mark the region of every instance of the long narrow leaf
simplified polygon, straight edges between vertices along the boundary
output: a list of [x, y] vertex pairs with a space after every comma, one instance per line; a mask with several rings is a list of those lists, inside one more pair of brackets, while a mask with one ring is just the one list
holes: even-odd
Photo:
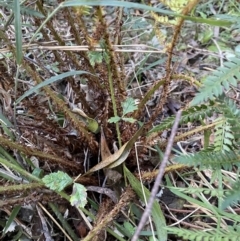
[[89, 74], [91, 73], [84, 71], [70, 71], [65, 73], [64, 73], [50, 78], [37, 85], [26, 92], [19, 98], [16, 100], [16, 104], [23, 100], [26, 97], [30, 95], [36, 91], [37, 90], [45, 86], [55, 82], [64, 78], [69, 77], [74, 75]]
[[21, 208], [20, 204], [19, 206], [18, 204], [12, 211], [4, 228], [3, 232], [2, 237], [6, 234], [10, 226], [16, 217], [19, 212]]
[[[160, 206], [157, 201], [154, 201], [152, 209], [152, 216], [157, 230], [158, 240], [161, 241], [166, 241], [167, 239], [167, 232], [165, 228], [166, 226], [166, 222], [163, 214], [161, 208], [160, 210]], [[143, 202], [145, 201], [144, 198], [144, 194], [143, 196], [141, 184], [137, 178], [125, 167], [124, 168], [124, 172], [126, 176], [129, 181], [131, 186], [133, 189]], [[150, 197], [150, 193], [148, 189], [144, 187], [144, 191], [147, 199], [151, 198]]]
[[21, 21], [20, 6], [20, 1], [18, 0], [14, 0], [14, 6], [13, 10], [14, 14], [14, 22], [15, 32], [16, 44], [16, 48], [17, 64], [20, 65], [22, 61], [23, 54], [22, 53], [22, 25]]
[[197, 17], [192, 17], [183, 15], [170, 11], [158, 8], [152, 7], [142, 4], [135, 3], [123, 1], [119, 1], [99, 0], [92, 1], [84, 0], [74, 0], [70, 1], [66, 1], [59, 4], [57, 8], [51, 13], [48, 16], [45, 20], [37, 30], [31, 40], [29, 44], [32, 42], [43, 27], [61, 8], [65, 7], [88, 6], [112, 6], [129, 8], [142, 9], [148, 11], [158, 12], [159, 13], [171, 16], [180, 17], [194, 22], [205, 23], [210, 25], [217, 26], [225, 27], [229, 26], [234, 22], [223, 20], [209, 19], [205, 19]]
[[93, 6], [110, 6], [121, 7], [139, 9], [144, 9], [142, 10], [157, 12], [166, 15], [172, 16], [181, 17], [187, 20], [193, 21], [194, 22], [205, 23], [211, 25], [224, 27], [222, 26], [230, 26], [232, 23], [229, 21], [223, 20], [207, 19], [195, 17], [192, 17], [179, 14], [172, 11], [162, 9], [154, 7], [151, 7], [147, 5], [129, 2], [123, 1], [119, 1], [99, 0], [90, 1], [88, 0], [69, 0], [71, 1], [66, 1], [62, 3], [62, 7], [80, 6], [84, 5]]

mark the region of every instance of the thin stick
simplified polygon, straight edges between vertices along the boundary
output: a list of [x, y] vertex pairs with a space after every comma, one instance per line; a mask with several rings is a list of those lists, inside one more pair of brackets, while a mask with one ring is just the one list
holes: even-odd
[[152, 189], [150, 199], [149, 197], [148, 203], [142, 216], [136, 231], [135, 232], [131, 241], [137, 241], [140, 233], [143, 227], [151, 212], [152, 206], [155, 199], [155, 197], [158, 191], [158, 188], [161, 183], [164, 173], [165, 168], [171, 152], [172, 146], [174, 142], [174, 138], [177, 131], [177, 130], [181, 115], [181, 111], [178, 111], [176, 115], [176, 117], [172, 130], [166, 149], [163, 159], [163, 160], [159, 168], [159, 172], [155, 181], [154, 185]]

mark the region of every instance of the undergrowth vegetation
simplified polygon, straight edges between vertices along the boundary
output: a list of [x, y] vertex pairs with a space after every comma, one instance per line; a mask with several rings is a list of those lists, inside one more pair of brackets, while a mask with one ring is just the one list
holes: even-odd
[[[1, 27], [0, 68], [0, 123], [1, 127], [0, 144], [0, 213], [1, 239], [6, 240], [132, 240], [232, 240], [240, 240], [239, 229], [240, 218], [238, 202], [240, 198], [239, 161], [240, 130], [239, 87], [240, 70], [239, 43], [240, 32], [239, 3], [232, 1], [199, 1], [195, 0], [167, 1], [143, 1], [139, 3], [127, 1], [88, 1], [84, 0], [66, 1], [10, 1], [0, 0]], [[151, 194], [151, 188], [158, 174], [158, 167], [163, 159], [172, 127], [179, 110], [182, 111], [170, 158], [164, 171], [164, 176], [152, 208], [152, 212], [139, 237], [133, 237]]]

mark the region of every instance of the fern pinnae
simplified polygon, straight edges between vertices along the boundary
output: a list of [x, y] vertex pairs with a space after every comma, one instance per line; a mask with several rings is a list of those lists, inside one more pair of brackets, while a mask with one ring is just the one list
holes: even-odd
[[228, 208], [226, 207], [231, 206], [238, 203], [240, 200], [240, 181], [238, 181], [234, 183], [232, 187], [232, 190], [228, 191], [228, 192], [225, 197], [221, 207], [223, 209]]
[[193, 154], [176, 156], [174, 159], [175, 162], [180, 163], [186, 165], [198, 167], [200, 169], [208, 168], [213, 169], [220, 169], [222, 168], [226, 170], [231, 170], [234, 164], [235, 165], [240, 166], [239, 160], [239, 156], [234, 152], [233, 151], [227, 152], [221, 152], [223, 151], [216, 152], [212, 152], [200, 151], [200, 152]]
[[227, 62], [225, 62], [223, 67], [220, 67], [211, 74], [213, 75], [208, 76], [204, 82], [204, 86], [202, 87], [194, 98], [191, 103], [191, 106], [197, 105], [209, 100], [213, 100], [216, 97], [218, 97], [223, 93], [224, 89], [229, 91], [230, 85], [237, 86], [237, 79], [240, 79], [240, 59], [235, 57], [233, 57]]
[[219, 123], [215, 126], [214, 141], [214, 151], [227, 151], [229, 152], [232, 148], [234, 139], [234, 135], [232, 134], [231, 127], [227, 120], [223, 117], [221, 118], [222, 122], [217, 122]]
[[232, 230], [230, 231], [229, 232], [222, 229], [220, 229], [222, 230], [217, 232], [214, 228], [214, 230], [205, 231], [201, 230], [194, 230], [182, 229], [174, 227], [169, 227], [169, 226], [165, 228], [167, 229], [169, 233], [174, 234], [180, 237], [184, 238], [184, 240], [197, 241], [203, 240], [206, 241], [210, 241], [214, 240], [221, 241], [219, 240], [230, 241], [238, 241], [239, 239], [239, 233], [235, 231]]
[[225, 116], [230, 118], [231, 119], [235, 119], [236, 117], [240, 117], [240, 112], [239, 108], [238, 108], [233, 100], [225, 96], [221, 96], [221, 98], [219, 98], [217, 102], [218, 102], [218, 108], [219, 112], [223, 113], [224, 115]]
[[240, 117], [240, 111], [237, 107], [233, 100], [230, 99], [226, 97], [224, 98], [219, 98], [218, 103], [218, 111], [223, 114], [224, 117], [229, 124], [230, 125], [231, 133], [228, 131], [229, 134], [227, 134], [228, 136], [226, 141], [229, 141], [229, 138], [232, 139], [231, 134], [235, 137], [234, 138], [235, 142], [238, 143], [240, 139], [240, 125], [239, 121]]
[[[201, 120], [208, 116], [211, 116], [212, 114], [216, 109], [212, 102], [208, 105], [204, 105], [191, 107], [188, 109], [183, 111], [182, 114], [181, 118], [180, 123], [181, 124], [189, 122], [189, 121], [192, 122], [196, 120]], [[153, 132], [158, 132], [171, 128], [175, 120], [175, 116], [171, 116], [171, 117], [166, 118], [162, 123], [156, 126], [152, 129], [150, 130], [148, 134], [155, 133]]]
[[219, 197], [221, 196], [222, 198], [224, 194], [225, 196], [226, 191], [220, 189], [216, 189], [202, 188], [197, 187], [197, 188], [189, 186], [187, 188], [171, 187], [169, 188], [174, 189], [175, 189], [183, 193], [188, 194], [199, 194], [203, 193], [207, 195], [215, 196]]

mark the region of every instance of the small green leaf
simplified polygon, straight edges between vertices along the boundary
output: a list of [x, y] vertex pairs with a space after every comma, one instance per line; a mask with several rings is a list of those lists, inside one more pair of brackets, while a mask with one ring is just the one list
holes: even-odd
[[75, 206], [79, 208], [83, 208], [86, 205], [87, 201], [87, 191], [86, 193], [87, 189], [82, 185], [77, 183], [74, 183], [73, 187], [73, 191], [71, 195], [70, 200], [72, 206]]
[[61, 171], [56, 172], [58, 173], [52, 173], [48, 175], [44, 176], [44, 178], [42, 179], [45, 185], [52, 190], [59, 192], [63, 190], [66, 187], [71, 184], [72, 184], [73, 181], [71, 177], [67, 174]]
[[94, 133], [98, 133], [100, 128], [99, 129], [99, 125], [97, 121], [96, 120], [89, 117], [80, 109], [78, 108], [73, 108], [72, 111], [73, 112], [77, 114], [79, 119], [85, 123], [88, 129], [89, 130]]
[[88, 54], [89, 59], [92, 66], [94, 67], [96, 63], [102, 63], [103, 57], [103, 56], [102, 52], [93, 51], [89, 51]]
[[135, 100], [134, 99], [130, 97], [131, 98], [127, 98], [122, 104], [123, 112], [123, 116], [126, 115], [126, 114], [134, 111], [137, 110], [138, 107], [137, 106], [135, 103]]
[[114, 116], [116, 117], [112, 117], [107, 121], [110, 123], [116, 123], [120, 121], [122, 119], [118, 116]]
[[123, 117], [122, 120], [128, 122], [133, 123], [137, 121], [136, 119], [132, 118]]
[[89, 130], [94, 133], [98, 133], [100, 129], [99, 126], [98, 122], [94, 119], [89, 118], [88, 120], [87, 118], [87, 125], [86, 125], [88, 129]]

